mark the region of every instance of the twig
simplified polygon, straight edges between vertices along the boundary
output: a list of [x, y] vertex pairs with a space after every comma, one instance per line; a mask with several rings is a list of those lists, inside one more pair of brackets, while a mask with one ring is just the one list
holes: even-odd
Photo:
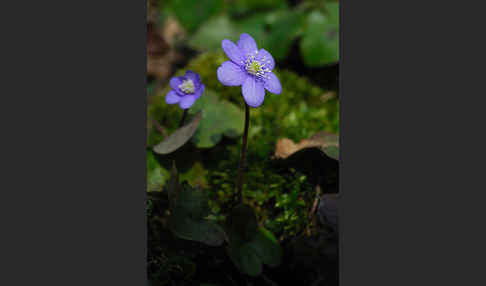
[[315, 213], [320, 200], [321, 189], [319, 185], [317, 185], [316, 188], [316, 193], [315, 198], [313, 204], [313, 205], [309, 214], [309, 219], [312, 219]]
[[321, 189], [319, 184], [317, 184], [316, 187], [316, 193], [314, 201], [311, 209], [309, 213], [309, 221], [306, 227], [306, 230], [307, 234], [310, 234], [310, 225], [311, 225], [316, 211], [319, 204], [320, 199]]

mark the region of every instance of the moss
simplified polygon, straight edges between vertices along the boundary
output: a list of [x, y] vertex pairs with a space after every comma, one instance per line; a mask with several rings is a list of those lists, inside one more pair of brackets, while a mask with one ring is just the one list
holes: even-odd
[[[263, 105], [250, 111], [251, 116], [244, 189], [244, 197], [255, 209], [260, 222], [270, 229], [281, 239], [291, 236], [305, 228], [308, 212], [313, 201], [314, 193], [305, 176], [299, 171], [277, 167], [271, 159], [277, 140], [283, 136], [296, 141], [309, 137], [319, 131], [324, 130], [339, 133], [339, 103], [336, 97], [329, 98], [329, 93], [314, 85], [308, 80], [290, 71], [277, 69], [275, 72], [281, 82], [283, 91], [279, 96], [267, 92]], [[234, 197], [234, 187], [240, 152], [240, 138], [236, 140], [223, 140], [215, 148], [202, 150], [204, 159], [198, 167], [198, 171], [183, 175], [187, 180], [202, 182], [202, 187], [207, 190], [211, 199], [210, 206], [213, 213], [212, 217], [217, 220], [223, 220]], [[192, 70], [200, 74], [201, 78], [207, 89], [212, 91], [221, 98], [228, 100], [244, 109], [244, 104], [240, 87], [225, 87], [217, 80], [216, 71], [220, 64], [228, 59], [222, 52], [213, 52], [203, 54], [189, 62], [186, 67], [178, 71], [175, 75], [182, 75], [187, 70]], [[163, 98], [170, 88], [166, 87], [157, 92], [157, 96], [152, 97], [152, 105], [149, 105], [149, 116], [158, 120], [170, 131], [175, 129], [182, 113], [177, 106], [164, 104]], [[203, 176], [204, 178], [195, 179], [191, 176]]]

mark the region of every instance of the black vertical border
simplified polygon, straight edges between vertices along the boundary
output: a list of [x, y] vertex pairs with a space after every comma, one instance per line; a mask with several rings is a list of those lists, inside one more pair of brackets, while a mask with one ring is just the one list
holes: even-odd
[[417, 3], [393, 1], [361, 1], [341, 0], [340, 5], [340, 124], [340, 282], [340, 286], [371, 285], [377, 286], [444, 285], [486, 285], [483, 260], [486, 249], [484, 229], [485, 201], [484, 159], [485, 155], [484, 124], [484, 43], [479, 35], [484, 34], [483, 7], [474, 7], [474, 1], [456, 3], [452, 2], [424, 1]]
[[2, 125], [0, 197], [0, 224], [2, 228], [0, 242], [0, 262], [3, 266], [0, 272], [0, 285], [68, 285], [72, 286], [101, 285], [146, 285], [146, 235], [145, 200], [146, 80], [146, 1], [87, 1], [72, 2], [58, 1], [5, 2], [1, 9], [3, 42], [1, 52], [2, 61], [1, 108]]

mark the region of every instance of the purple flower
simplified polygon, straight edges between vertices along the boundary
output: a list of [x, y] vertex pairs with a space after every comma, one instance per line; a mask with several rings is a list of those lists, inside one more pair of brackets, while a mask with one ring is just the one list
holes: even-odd
[[201, 83], [200, 78], [198, 74], [192, 71], [188, 70], [184, 76], [176, 77], [171, 78], [170, 83], [170, 87], [173, 89], [165, 96], [166, 103], [171, 104], [179, 103], [180, 108], [185, 109], [191, 107], [194, 103], [202, 94], [205, 88], [205, 85]]
[[263, 49], [258, 50], [255, 40], [249, 35], [245, 33], [240, 35], [240, 38], [236, 46], [232, 41], [226, 39], [222, 41], [222, 48], [230, 60], [225, 62], [218, 68], [217, 73], [218, 79], [223, 85], [230, 86], [237, 86], [242, 85], [242, 94], [247, 104], [252, 107], [259, 107], [263, 102], [265, 94], [265, 89], [274, 94], [280, 94], [282, 89], [280, 82], [272, 71], [275, 65], [275, 61], [269, 52]]

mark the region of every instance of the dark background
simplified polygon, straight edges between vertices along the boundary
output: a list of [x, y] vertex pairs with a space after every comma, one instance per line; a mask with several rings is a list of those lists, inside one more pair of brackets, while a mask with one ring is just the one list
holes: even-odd
[[[145, 285], [145, 102], [145, 2], [96, 1], [73, 3], [54, 3], [16, 3], [1, 12], [8, 24], [3, 25], [2, 63], [3, 75], [1, 113], [2, 141], [1, 234], [2, 285]], [[484, 285], [482, 258], [484, 253], [484, 189], [482, 161], [484, 153], [482, 98], [483, 55], [481, 9], [458, 3], [435, 5], [431, 2], [411, 3], [341, 1], [341, 60], [340, 64], [341, 136], [342, 161], [340, 175], [341, 211], [341, 285]]]

